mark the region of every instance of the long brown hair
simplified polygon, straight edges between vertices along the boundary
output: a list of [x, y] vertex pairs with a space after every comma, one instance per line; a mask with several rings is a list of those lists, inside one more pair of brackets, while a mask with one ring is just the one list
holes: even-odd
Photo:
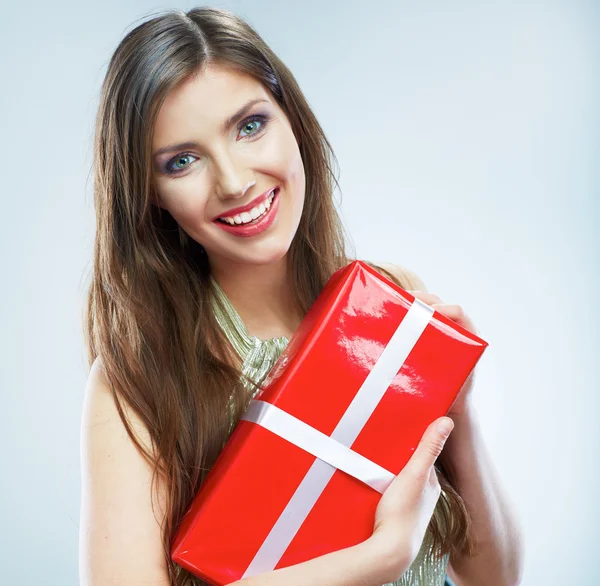
[[[162, 521], [164, 553], [172, 585], [205, 584], [170, 560], [171, 540], [191, 501], [229, 436], [231, 415], [228, 406], [231, 392], [234, 422], [238, 422], [250, 399], [243, 385], [240, 363], [212, 313], [208, 260], [201, 245], [183, 232], [169, 212], [152, 203], [155, 199], [150, 160], [152, 133], [159, 109], [170, 90], [209, 64], [221, 64], [242, 71], [263, 83], [286, 114], [299, 144], [306, 175], [306, 195], [300, 223], [287, 256], [296, 304], [306, 312], [333, 272], [349, 263], [347, 238], [334, 203], [337, 162], [331, 146], [291, 72], [248, 23], [229, 11], [202, 6], [186, 12], [175, 10], [164, 12], [137, 26], [123, 38], [110, 60], [102, 88], [96, 121], [94, 149], [94, 198], [96, 221], [93, 267], [85, 311], [84, 333], [90, 368], [97, 356], [101, 358], [104, 372], [127, 432], [153, 467], [153, 490], [159, 475], [166, 488], [166, 518]], [[469, 544], [467, 533], [469, 519], [463, 501], [437, 465], [440, 482], [449, 498], [440, 498], [429, 529], [444, 551], [463, 551]], [[124, 415], [122, 400], [142, 419], [152, 440], [152, 450], [144, 448]]]

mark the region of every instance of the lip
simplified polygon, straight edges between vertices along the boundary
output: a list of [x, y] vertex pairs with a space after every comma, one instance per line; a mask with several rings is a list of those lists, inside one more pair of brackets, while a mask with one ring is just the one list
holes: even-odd
[[258, 196], [247, 204], [239, 207], [228, 210], [214, 217], [212, 221], [216, 221], [220, 218], [225, 217], [232, 217], [248, 211], [260, 204], [262, 201], [266, 200], [273, 190], [277, 189], [280, 186], [274, 186], [267, 191], [262, 194]]
[[272, 203], [270, 207], [263, 216], [261, 216], [255, 224], [236, 224], [232, 225], [215, 219], [215, 223], [220, 228], [229, 233], [235, 236], [245, 238], [254, 236], [264, 232], [272, 226], [276, 220], [278, 212], [280, 196], [280, 190], [277, 186], [275, 189], [275, 195]]

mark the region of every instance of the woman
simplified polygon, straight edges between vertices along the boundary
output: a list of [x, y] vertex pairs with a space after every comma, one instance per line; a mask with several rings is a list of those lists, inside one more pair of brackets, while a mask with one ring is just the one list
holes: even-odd
[[[83, 483], [80, 568], [82, 584], [204, 584], [170, 560], [170, 543], [183, 515], [252, 396], [332, 273], [351, 261], [333, 199], [333, 151], [291, 73], [250, 26], [230, 12], [204, 7], [187, 12], [169, 11], [138, 26], [123, 39], [109, 63], [97, 116], [95, 151], [95, 201], [97, 228], [85, 331], [91, 369], [86, 390], [82, 441]], [[450, 558], [464, 561], [472, 554], [471, 519], [449, 473], [441, 461], [434, 465], [446, 438], [431, 424], [411, 461], [380, 500], [372, 538], [363, 544], [241, 582], [245, 584], [378, 584], [394, 582], [399, 585], [443, 584]], [[391, 265], [376, 267], [406, 289], [425, 289], [414, 274]], [[438, 301], [415, 290], [427, 302]]]

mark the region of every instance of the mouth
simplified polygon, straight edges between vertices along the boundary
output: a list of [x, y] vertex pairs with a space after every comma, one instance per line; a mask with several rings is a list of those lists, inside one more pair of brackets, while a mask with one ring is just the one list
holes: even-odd
[[254, 206], [251, 210], [233, 216], [216, 218], [214, 221], [219, 227], [232, 234], [245, 237], [252, 236], [267, 229], [274, 222], [279, 205], [279, 198], [280, 188], [275, 186], [259, 204]]
[[[268, 199], [272, 196], [273, 191], [280, 186], [276, 186], [258, 196], [248, 203], [242, 206], [237, 207], [227, 211], [217, 216], [213, 217], [213, 221], [218, 219], [222, 219], [231, 224], [231, 220], [239, 216], [233, 223], [244, 223], [248, 222], [256, 216], [256, 210], [253, 209], [258, 208], [261, 204], [265, 204]], [[248, 216], [241, 217], [244, 212], [248, 213], [253, 212], [252, 217]], [[240, 217], [243, 220], [240, 222]]]
[[228, 216], [223, 216], [216, 218], [216, 220], [230, 225], [245, 225], [254, 223], [262, 217], [269, 209], [275, 196], [275, 192], [280, 188], [276, 187], [265, 194], [256, 204], [244, 206], [243, 208], [239, 208], [241, 211], [237, 213], [229, 213]]

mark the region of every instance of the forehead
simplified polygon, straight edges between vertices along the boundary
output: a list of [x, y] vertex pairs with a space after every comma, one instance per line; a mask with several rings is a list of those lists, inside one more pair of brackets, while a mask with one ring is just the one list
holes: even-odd
[[154, 130], [153, 144], [156, 145], [157, 139], [161, 142], [168, 142], [172, 139], [178, 140], [182, 133], [193, 134], [197, 131], [199, 135], [218, 132], [223, 121], [250, 99], [261, 98], [272, 101], [269, 91], [260, 82], [250, 75], [222, 66], [211, 65], [182, 82], [169, 93], [160, 108]]

